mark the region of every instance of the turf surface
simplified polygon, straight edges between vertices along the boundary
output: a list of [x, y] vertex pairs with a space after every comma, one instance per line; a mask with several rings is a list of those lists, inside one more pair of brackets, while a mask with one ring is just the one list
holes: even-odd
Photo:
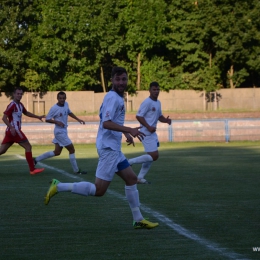
[[[260, 235], [259, 220], [260, 216], [259, 201], [260, 178], [259, 174], [260, 142], [242, 142], [238, 143], [161, 143], [159, 160], [154, 162], [147, 176], [152, 185], [138, 185], [143, 215], [151, 221], [159, 221], [160, 226], [152, 230], [133, 230], [130, 210], [124, 196], [124, 185], [120, 178], [115, 177], [106, 195], [100, 198], [79, 196], [71, 193], [61, 193], [54, 197], [48, 206], [44, 205], [43, 198], [49, 186], [48, 181], [55, 177], [63, 182], [94, 181], [97, 162], [97, 153], [94, 145], [75, 145], [77, 161], [82, 170], [88, 170], [87, 176], [72, 176], [67, 151], [63, 151], [61, 156], [43, 161], [46, 168], [44, 172], [35, 176], [30, 176], [26, 161], [21, 158], [24, 154], [24, 149], [14, 144], [5, 155], [0, 156], [0, 200], [1, 204], [0, 225], [0, 251], [1, 259], [141, 259], [243, 259], [260, 259], [260, 252], [254, 252], [252, 247], [260, 247]], [[128, 147], [123, 143], [123, 151], [128, 158], [143, 154], [143, 147], [139, 144], [134, 147]], [[33, 146], [33, 152], [35, 156], [47, 151], [53, 150], [53, 146]], [[137, 173], [141, 165], [133, 165], [134, 169]]]

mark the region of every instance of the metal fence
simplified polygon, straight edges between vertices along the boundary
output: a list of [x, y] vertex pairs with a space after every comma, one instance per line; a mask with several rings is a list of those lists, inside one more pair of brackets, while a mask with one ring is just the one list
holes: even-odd
[[[212, 142], [249, 141], [255, 141], [260, 140], [260, 119], [248, 119], [216, 119], [208, 120], [210, 119], [200, 120], [172, 120], [172, 124], [169, 126], [168, 124], [158, 123], [157, 132], [160, 142], [201, 142], [205, 141]], [[45, 123], [27, 123], [22, 126], [22, 131], [26, 134], [31, 144], [51, 144], [53, 137], [53, 133], [54, 125]], [[85, 125], [81, 125], [78, 123], [69, 123], [68, 132], [70, 137], [73, 142], [78, 144], [95, 143], [99, 122], [89, 122]], [[0, 138], [3, 139], [6, 126], [4, 124], [0, 124]], [[135, 121], [131, 122], [127, 121], [125, 125], [132, 127], [136, 127], [140, 125]]]

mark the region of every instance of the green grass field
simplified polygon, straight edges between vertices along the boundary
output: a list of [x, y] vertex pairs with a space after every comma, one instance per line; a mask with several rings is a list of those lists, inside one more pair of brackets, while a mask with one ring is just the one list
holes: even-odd
[[[72, 176], [67, 150], [63, 151], [61, 156], [43, 161], [45, 172], [35, 176], [30, 176], [24, 156], [24, 149], [14, 144], [5, 155], [0, 156], [0, 200], [1, 204], [0, 215], [0, 259], [35, 259], [39, 260], [44, 259], [112, 259], [159, 259], [164, 260], [181, 259], [260, 259], [260, 252], [254, 252], [253, 247], [260, 247], [260, 212], [259, 201], [260, 173], [259, 169], [260, 155], [260, 142], [242, 142], [238, 143], [161, 143], [159, 160], [153, 164], [146, 178], [153, 183], [149, 185], [138, 185], [143, 215], [151, 221], [158, 221], [161, 226], [152, 230], [134, 230], [132, 226], [132, 216], [124, 195], [124, 183], [116, 175], [105, 197], [100, 198], [79, 196], [71, 193], [61, 193], [54, 197], [48, 206], [44, 206], [43, 199], [49, 185], [49, 180], [56, 178], [63, 182], [90, 181], [95, 180], [95, 170], [97, 163], [97, 153], [94, 145], [76, 145], [76, 156], [80, 167], [89, 173], [85, 176]], [[143, 154], [143, 147], [139, 144], [134, 147], [128, 147], [123, 143], [123, 151], [128, 158]], [[34, 157], [48, 150], [53, 150], [53, 146], [33, 146]], [[134, 165], [134, 170], [138, 172], [140, 165]]]

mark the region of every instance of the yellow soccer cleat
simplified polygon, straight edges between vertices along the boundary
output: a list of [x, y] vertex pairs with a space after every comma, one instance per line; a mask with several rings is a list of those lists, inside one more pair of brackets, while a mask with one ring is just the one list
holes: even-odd
[[160, 225], [158, 223], [154, 223], [149, 221], [145, 219], [141, 220], [143, 221], [135, 222], [133, 223], [133, 227], [136, 229], [151, 229], [156, 227]]
[[57, 187], [58, 183], [59, 183], [61, 182], [56, 179], [52, 179], [51, 183], [50, 181], [51, 184], [47, 193], [44, 199], [45, 206], [46, 204], [47, 206], [50, 200], [54, 195], [58, 193]]

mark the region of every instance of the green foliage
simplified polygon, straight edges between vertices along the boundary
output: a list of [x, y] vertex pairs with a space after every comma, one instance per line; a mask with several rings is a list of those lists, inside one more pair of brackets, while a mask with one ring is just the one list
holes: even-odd
[[[113, 66], [121, 64], [127, 68], [129, 73], [129, 92], [133, 93], [137, 90], [136, 85], [138, 77], [137, 73], [140, 65], [140, 79], [141, 89], [146, 89], [150, 81], [158, 80], [163, 90], [176, 89], [190, 89], [212, 91], [222, 87], [251, 87], [260, 86], [260, 18], [259, 14], [260, 4], [259, 0], [245, 1], [208, 0], [194, 1], [184, 1], [150, 0], [146, 1], [130, 0], [117, 1], [113, 0], [102, 1], [98, 0], [69, 0], [65, 1], [47, 0], [28, 0], [24, 1], [12, 0], [1, 0], [0, 8], [0, 91], [10, 91], [16, 86], [23, 85], [29, 90], [45, 91], [60, 90], [97, 90], [101, 84], [101, 66], [104, 72], [105, 86], [109, 87], [110, 73]], [[137, 58], [140, 53], [140, 62], [139, 66]], [[27, 74], [32, 71], [36, 76]]]
[[25, 74], [24, 79], [25, 77], [25, 81], [21, 82], [20, 85], [25, 87], [32, 92], [40, 91], [41, 81], [37, 72], [30, 69], [28, 69]]
[[173, 88], [173, 79], [171, 76], [171, 69], [169, 61], [164, 61], [162, 57], [155, 56], [150, 60], [145, 60], [142, 65], [141, 70], [142, 77], [141, 80], [141, 89], [146, 90], [150, 89], [149, 88], [149, 84], [153, 81], [155, 81], [159, 82], [160, 86], [163, 90], [167, 91]]
[[33, 19], [34, 15], [30, 12], [33, 8], [33, 2], [35, 3], [38, 1], [17, 1], [3, 0], [0, 4], [0, 79], [1, 77], [0, 85], [1, 91], [5, 91], [10, 92], [15, 86], [20, 85], [20, 82], [26, 72], [27, 65], [26, 60], [28, 54], [27, 51], [30, 46], [30, 40], [27, 33], [28, 31], [28, 26]]

